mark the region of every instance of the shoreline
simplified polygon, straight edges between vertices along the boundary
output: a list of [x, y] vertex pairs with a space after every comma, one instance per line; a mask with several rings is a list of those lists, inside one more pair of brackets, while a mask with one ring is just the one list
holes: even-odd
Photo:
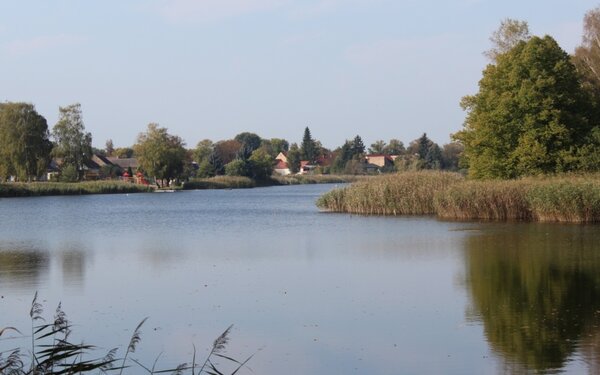
[[141, 185], [120, 181], [84, 181], [75, 183], [53, 182], [32, 182], [28, 183], [20, 182], [0, 183], [0, 198], [34, 197], [45, 196], [59, 196], [80, 195], [103, 194], [123, 194], [151, 192], [155, 189], [146, 185]]
[[175, 186], [160, 188], [156, 188], [152, 186], [135, 184], [118, 180], [100, 181], [85, 181], [69, 183], [61, 182], [16, 182], [0, 183], [0, 198], [85, 195], [98, 194], [124, 194], [173, 191], [220, 189], [243, 189], [261, 187], [309, 184], [344, 183], [350, 183], [369, 178], [369, 176], [306, 175], [301, 176], [275, 177], [265, 181], [258, 181], [245, 177], [223, 176], [201, 179], [196, 179], [185, 182], [180, 186]]

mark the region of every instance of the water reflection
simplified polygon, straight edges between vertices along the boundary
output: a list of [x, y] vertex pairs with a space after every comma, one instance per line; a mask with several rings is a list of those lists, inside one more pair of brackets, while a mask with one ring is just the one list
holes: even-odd
[[81, 287], [83, 285], [85, 273], [85, 253], [81, 251], [70, 250], [61, 253], [61, 257], [63, 280], [64, 285], [68, 287], [71, 286]]
[[40, 284], [43, 277], [48, 272], [50, 260], [49, 253], [32, 249], [0, 249], [0, 284], [4, 287], [8, 286], [9, 288], [16, 287], [36, 287]]
[[512, 373], [529, 371], [546, 372], [562, 368], [570, 357], [581, 347], [587, 358], [598, 358], [597, 347], [587, 338], [599, 336], [600, 308], [600, 240], [597, 228], [581, 226], [515, 224], [486, 228], [482, 233], [467, 237], [465, 241], [467, 283], [472, 301], [471, 319], [482, 320], [486, 337], [492, 349], [503, 357], [507, 371]]
[[40, 248], [33, 246], [21, 245], [4, 245], [0, 246], [0, 285], [6, 290], [37, 290], [48, 283], [52, 270], [57, 271], [62, 278], [65, 287], [81, 289], [85, 279], [86, 259], [86, 251], [76, 249], [72, 246], [67, 246], [62, 250], [54, 251], [49, 247]]

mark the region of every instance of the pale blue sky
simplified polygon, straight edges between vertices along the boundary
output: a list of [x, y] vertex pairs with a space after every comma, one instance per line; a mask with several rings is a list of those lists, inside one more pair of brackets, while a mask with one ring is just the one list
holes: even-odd
[[0, 101], [31, 101], [53, 127], [60, 106], [80, 101], [87, 130], [93, 133], [95, 147], [102, 147], [109, 137], [118, 146], [132, 145], [149, 122], [156, 122], [183, 138], [191, 148], [201, 139], [228, 139], [243, 131], [252, 131], [265, 138], [280, 137], [299, 143], [305, 126], [327, 147], [334, 148], [359, 133], [367, 145], [378, 139], [398, 138], [407, 143], [425, 132], [438, 143], [449, 142], [449, 134], [460, 130], [465, 116], [458, 104], [463, 95], [475, 93], [486, 61], [481, 52], [489, 48], [488, 37], [505, 17], [527, 20], [534, 35], [552, 34], [568, 53], [580, 42], [584, 13], [600, 4], [589, 0], [254, 0], [52, 0], [22, 0], [0, 2]]

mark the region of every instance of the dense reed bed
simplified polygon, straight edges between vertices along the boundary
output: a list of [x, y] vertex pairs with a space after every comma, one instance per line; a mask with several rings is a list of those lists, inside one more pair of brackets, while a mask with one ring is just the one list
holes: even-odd
[[600, 175], [568, 175], [500, 181], [496, 180], [480, 181], [466, 180], [458, 174], [435, 172], [414, 172], [379, 177], [357, 183], [345, 188], [334, 190], [322, 196], [317, 203], [318, 207], [329, 211], [373, 215], [402, 215], [435, 214], [442, 219], [465, 220], [513, 220], [567, 222], [580, 223], [600, 222]]
[[528, 193], [528, 201], [535, 219], [541, 221], [572, 222], [588, 223], [589, 222], [600, 222], [600, 175], [586, 175], [588, 176], [566, 177], [561, 177], [550, 180], [546, 180], [533, 184]]
[[60, 195], [108, 194], [148, 192], [153, 191], [153, 188], [145, 185], [141, 185], [120, 181], [87, 181], [75, 183], [45, 182], [25, 183], [0, 183], [0, 197], [14, 197], [37, 196]]
[[215, 176], [217, 177], [194, 179], [183, 183], [183, 189], [186, 190], [218, 189], [229, 189], [252, 188], [257, 186], [257, 182], [247, 177], [235, 176]]
[[435, 214], [434, 199], [435, 195], [462, 181], [461, 175], [455, 173], [427, 171], [429, 172], [410, 172], [392, 175], [377, 176], [355, 183], [348, 187], [334, 190], [320, 197], [316, 204], [320, 208], [335, 212], [345, 212], [369, 215], [414, 215]]
[[476, 219], [491, 220], [532, 220], [532, 214], [528, 200], [528, 194], [531, 183], [521, 180], [512, 180], [508, 181], [464, 181], [449, 188], [433, 197], [436, 214], [441, 218], [447, 219], [470, 220]]

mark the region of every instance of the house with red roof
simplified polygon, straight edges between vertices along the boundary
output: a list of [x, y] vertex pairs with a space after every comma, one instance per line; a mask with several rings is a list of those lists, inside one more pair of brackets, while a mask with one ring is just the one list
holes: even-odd
[[289, 167], [287, 156], [282, 152], [281, 152], [276, 156], [275, 160], [277, 163], [274, 168], [274, 173], [276, 173], [283, 176], [291, 174], [291, 171]]

